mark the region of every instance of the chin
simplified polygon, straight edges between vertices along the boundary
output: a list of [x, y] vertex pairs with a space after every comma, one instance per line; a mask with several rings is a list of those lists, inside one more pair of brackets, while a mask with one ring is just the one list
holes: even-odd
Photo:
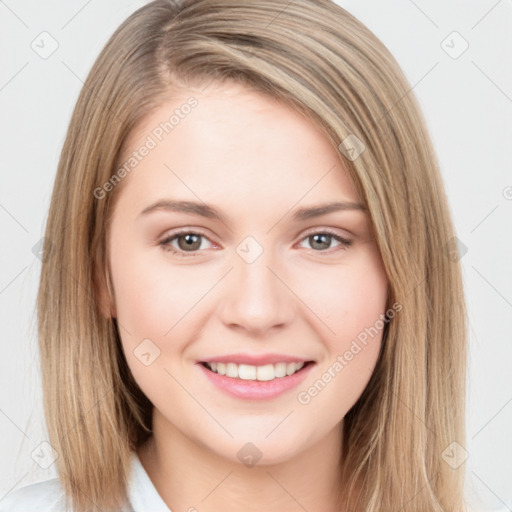
[[276, 432], [272, 433], [268, 438], [268, 433], [263, 433], [259, 430], [252, 435], [246, 429], [245, 432], [238, 435], [233, 431], [234, 439], [226, 439], [221, 443], [215, 443], [215, 448], [212, 450], [219, 456], [226, 458], [235, 463], [243, 465], [247, 467], [260, 466], [269, 466], [284, 463], [296, 457], [300, 452], [306, 448], [305, 439], [297, 435], [295, 437], [285, 430], [280, 435]]

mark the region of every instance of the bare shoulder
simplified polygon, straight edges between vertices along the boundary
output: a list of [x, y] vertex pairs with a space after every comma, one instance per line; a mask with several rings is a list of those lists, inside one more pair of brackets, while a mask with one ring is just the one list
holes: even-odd
[[0, 512], [70, 512], [65, 507], [65, 496], [59, 478], [55, 478], [48, 480], [34, 483], [23, 486], [10, 492], [0, 500]]

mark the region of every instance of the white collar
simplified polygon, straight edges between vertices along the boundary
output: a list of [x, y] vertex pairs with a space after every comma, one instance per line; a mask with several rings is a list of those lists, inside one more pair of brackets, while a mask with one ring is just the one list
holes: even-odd
[[136, 451], [132, 451], [131, 460], [131, 475], [128, 487], [128, 497], [133, 508], [133, 512], [172, 512], [164, 502], [151, 481], [140, 460]]

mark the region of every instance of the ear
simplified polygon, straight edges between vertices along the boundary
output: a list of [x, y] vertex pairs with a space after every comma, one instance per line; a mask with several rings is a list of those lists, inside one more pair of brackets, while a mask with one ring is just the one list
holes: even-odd
[[104, 317], [108, 319], [112, 318], [116, 318], [116, 311], [113, 291], [108, 264], [104, 265], [100, 262], [100, 260], [97, 256], [94, 267], [94, 283], [95, 293], [101, 310]]

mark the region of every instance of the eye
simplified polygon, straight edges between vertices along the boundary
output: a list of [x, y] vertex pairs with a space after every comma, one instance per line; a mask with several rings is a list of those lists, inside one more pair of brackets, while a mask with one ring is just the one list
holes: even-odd
[[348, 248], [352, 243], [352, 241], [344, 238], [339, 235], [332, 232], [328, 230], [319, 231], [308, 234], [302, 241], [308, 241], [314, 249], [318, 249], [314, 252], [323, 252], [328, 249], [334, 239], [339, 242], [337, 250], [344, 250]]
[[[192, 256], [197, 256], [193, 251], [199, 251], [202, 247], [201, 239], [207, 239], [206, 236], [201, 233], [192, 231], [180, 231], [182, 232], [175, 233], [163, 239], [159, 244], [163, 249], [176, 255], [185, 257]], [[172, 244], [176, 239], [178, 247], [173, 246]]]
[[[164, 250], [181, 257], [191, 257], [198, 256], [201, 249], [205, 249], [202, 245], [202, 239], [209, 240], [203, 233], [188, 230], [184, 230], [165, 237], [159, 244]], [[316, 252], [325, 252], [331, 245], [333, 240], [338, 241], [338, 250], [346, 250], [353, 242], [327, 230], [310, 233], [300, 241], [309, 241]], [[172, 243], [177, 242], [177, 247]], [[330, 253], [335, 251], [328, 251]]]

